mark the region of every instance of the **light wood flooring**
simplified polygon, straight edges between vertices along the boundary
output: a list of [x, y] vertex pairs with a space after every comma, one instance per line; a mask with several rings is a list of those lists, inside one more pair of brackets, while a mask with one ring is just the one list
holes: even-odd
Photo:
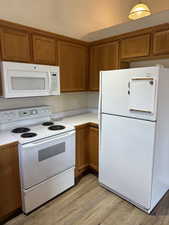
[[129, 203], [101, 187], [99, 186], [97, 178], [93, 175], [87, 175], [74, 187], [68, 191], [56, 198], [51, 201], [42, 207], [27, 216], [22, 214], [13, 219], [6, 223], [6, 225], [169, 225], [169, 194], [167, 194], [154, 211], [152, 215], [148, 215], [135, 207]]

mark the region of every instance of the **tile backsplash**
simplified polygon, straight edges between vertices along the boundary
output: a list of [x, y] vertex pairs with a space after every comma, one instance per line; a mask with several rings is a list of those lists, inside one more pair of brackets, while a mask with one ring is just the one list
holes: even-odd
[[97, 91], [96, 93], [78, 92], [80, 93], [66, 93], [62, 94], [59, 96], [36, 97], [23, 98], [7, 99], [0, 98], [0, 110], [4, 109], [17, 108], [27, 107], [43, 105], [49, 105], [52, 107], [52, 111], [55, 112], [60, 112], [78, 109], [89, 108], [87, 107], [93, 108], [97, 108], [98, 106], [98, 95]]
[[61, 94], [60, 96], [56, 96], [36, 97], [20, 98], [10, 99], [6, 99], [0, 98], [0, 110], [4, 109], [17, 108], [27, 107], [43, 105], [49, 105], [52, 107], [52, 111], [55, 112], [67, 111], [70, 110], [84, 108], [88, 107], [88, 102], [87, 93], [64, 93], [66, 94]]
[[131, 62], [130, 65], [131, 68], [141, 67], [154, 66], [158, 65], [162, 65], [167, 68], [169, 68], [169, 59], [156, 59], [158, 60], [153, 60], [139, 61]]

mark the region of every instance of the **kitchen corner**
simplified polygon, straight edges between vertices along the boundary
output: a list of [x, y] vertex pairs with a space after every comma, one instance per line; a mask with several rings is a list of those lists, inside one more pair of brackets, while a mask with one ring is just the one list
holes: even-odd
[[[88, 109], [84, 110], [76, 110], [68, 112], [64, 112], [60, 114], [57, 113], [52, 115], [52, 119], [59, 121], [58, 116], [59, 114], [59, 118], [62, 114], [61, 122], [62, 121], [65, 123], [72, 124], [70, 125], [77, 126], [82, 125], [88, 123], [93, 123], [97, 125], [99, 124], [98, 115], [98, 110], [96, 109]], [[63, 116], [64, 115], [66, 116]]]
[[0, 224], [11, 225], [37, 225], [41, 224], [50, 225], [128, 225], [151, 224], [169, 225], [169, 143], [168, 139], [169, 129], [168, 117], [169, 113], [169, 7], [168, 0], [140, 2], [135, 5], [133, 0], [79, 1], [67, 0], [59, 1], [29, 1], [2, 1], [0, 25]]

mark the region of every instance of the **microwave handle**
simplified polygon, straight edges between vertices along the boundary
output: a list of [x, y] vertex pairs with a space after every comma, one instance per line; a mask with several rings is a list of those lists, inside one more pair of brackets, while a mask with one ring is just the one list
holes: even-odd
[[49, 92], [51, 92], [51, 87], [52, 83], [51, 72], [48, 72], [48, 76], [49, 86]]

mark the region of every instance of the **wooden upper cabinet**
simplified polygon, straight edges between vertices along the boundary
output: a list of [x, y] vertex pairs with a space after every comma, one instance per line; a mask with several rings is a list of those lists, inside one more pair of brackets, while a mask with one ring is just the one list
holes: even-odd
[[76, 44], [73, 44], [68, 42], [64, 42], [60, 41], [58, 45], [58, 63], [60, 67], [61, 85], [61, 91], [63, 92], [76, 91], [85, 91], [87, 87], [87, 72], [88, 74], [87, 67], [88, 51], [87, 47]]
[[153, 53], [154, 55], [169, 54], [169, 30], [164, 30], [166, 31], [162, 31], [154, 33], [153, 38]]
[[53, 38], [33, 34], [33, 54], [34, 62], [38, 64], [56, 65], [57, 65], [57, 43], [55, 39]]
[[31, 62], [31, 58], [30, 41], [30, 37], [29, 33], [23, 31], [5, 28], [1, 28], [1, 40], [2, 56], [2, 60], [14, 61], [25, 62]]
[[0, 197], [0, 221], [4, 219], [11, 213], [21, 207], [21, 190], [20, 183], [19, 170], [18, 151], [18, 147], [17, 143], [11, 143], [11, 144], [0, 146]]
[[144, 35], [142, 35], [134, 37], [128, 38], [121, 40], [121, 48], [120, 55], [121, 59], [123, 59], [139, 57], [149, 56], [150, 52], [150, 35], [148, 34]]
[[117, 40], [116, 42], [112, 42], [107, 44], [97, 45], [99, 46], [94, 46], [90, 48], [90, 66], [89, 85], [89, 90], [93, 91], [97, 91], [99, 88], [99, 75], [101, 70], [110, 70], [117, 69], [119, 65], [119, 53], [118, 55], [119, 47], [119, 43]]

